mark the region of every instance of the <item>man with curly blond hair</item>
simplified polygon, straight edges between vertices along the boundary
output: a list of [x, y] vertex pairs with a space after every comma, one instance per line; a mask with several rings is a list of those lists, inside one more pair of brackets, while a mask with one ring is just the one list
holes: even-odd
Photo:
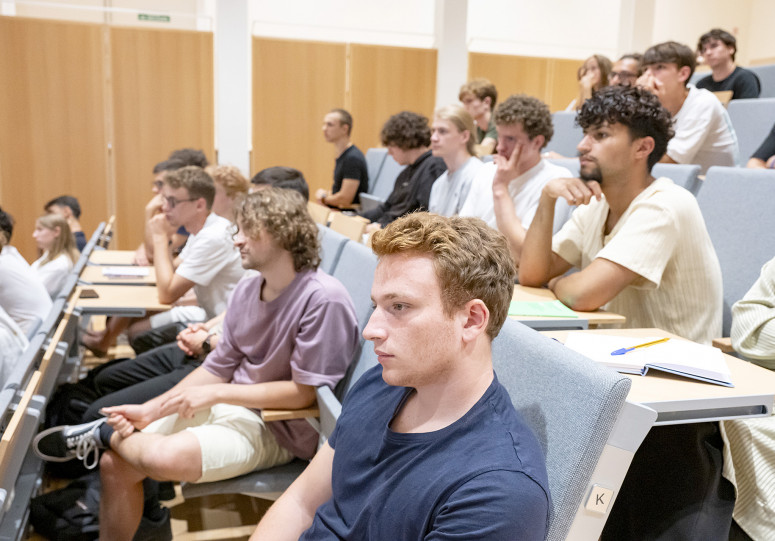
[[[521, 251], [525, 236], [538, 206], [541, 191], [545, 184], [554, 178], [571, 177], [571, 172], [542, 158], [541, 151], [553, 136], [552, 118], [548, 106], [538, 99], [527, 95], [512, 95], [495, 109], [494, 119], [498, 135], [497, 153], [492, 164], [486, 164], [475, 177], [467, 200], [460, 212], [460, 216], [472, 216], [479, 217], [506, 236], [515, 263], [519, 265]], [[564, 202], [559, 202], [555, 216], [555, 230], [559, 229], [568, 218], [572, 209]]]
[[430, 148], [430, 138], [431, 132], [427, 118], [416, 113], [404, 111], [390, 117], [383, 127], [380, 139], [390, 155], [398, 164], [406, 166], [396, 179], [393, 190], [385, 202], [375, 208], [359, 213], [364, 217], [372, 221], [366, 231], [374, 231], [385, 226], [399, 217], [418, 210], [427, 210], [432, 186], [436, 179], [444, 173], [446, 166], [442, 158], [432, 156]]
[[478, 219], [414, 213], [398, 219], [373, 235], [372, 246], [379, 259], [371, 292], [374, 310], [362, 335], [373, 343], [379, 364], [363, 374], [348, 394], [334, 431], [302, 475], [269, 510], [250, 540], [373, 539], [400, 539], [406, 541], [433, 539], [544, 540], [549, 517], [549, 495], [543, 452], [493, 372], [491, 344], [505, 321], [512, 294], [515, 272], [504, 237]]
[[344, 374], [359, 342], [357, 321], [352, 301], [341, 283], [319, 270], [318, 230], [306, 209], [306, 203], [295, 191], [269, 188], [247, 196], [237, 207], [237, 230], [233, 237], [245, 267], [259, 271], [257, 276], [242, 280], [234, 292], [223, 323], [223, 332], [217, 345], [202, 364], [170, 390], [146, 402], [105, 408], [107, 417], [85, 425], [56, 427], [38, 435], [35, 450], [48, 460], [68, 460], [86, 449], [108, 448], [100, 462], [103, 487], [100, 512], [100, 538], [115, 540], [132, 539], [143, 514], [143, 482], [145, 478], [198, 482], [221, 480], [288, 462], [295, 457], [310, 459], [316, 451], [318, 437], [314, 429], [303, 419], [264, 424], [258, 412], [264, 408], [297, 409], [314, 404], [316, 386], [335, 386]]
[[461, 86], [459, 93], [459, 99], [465, 108], [473, 118], [476, 126], [475, 150], [478, 157], [493, 154], [497, 143], [497, 136], [496, 127], [493, 121], [493, 111], [497, 102], [497, 90], [494, 84], [487, 79], [479, 78], [472, 80]]

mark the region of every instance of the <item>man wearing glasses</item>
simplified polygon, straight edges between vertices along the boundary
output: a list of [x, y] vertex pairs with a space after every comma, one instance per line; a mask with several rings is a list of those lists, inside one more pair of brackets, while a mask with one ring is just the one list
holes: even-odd
[[[213, 179], [201, 167], [189, 166], [167, 173], [163, 178], [161, 211], [150, 219], [147, 226], [153, 249], [159, 303], [174, 304], [193, 288], [201, 311], [196, 315], [187, 307], [176, 307], [132, 324], [131, 335], [136, 335], [154, 329], [210, 319], [224, 311], [230, 294], [243, 275], [239, 252], [234, 248], [231, 237], [232, 230], [230, 221], [211, 212], [215, 189]], [[97, 354], [103, 353], [132, 320], [125, 318], [113, 318], [104, 333], [95, 333], [82, 337], [83, 344]], [[173, 258], [169, 237], [182, 226], [189, 234], [188, 241], [179, 256]], [[169, 339], [173, 339], [179, 329], [174, 329]]]

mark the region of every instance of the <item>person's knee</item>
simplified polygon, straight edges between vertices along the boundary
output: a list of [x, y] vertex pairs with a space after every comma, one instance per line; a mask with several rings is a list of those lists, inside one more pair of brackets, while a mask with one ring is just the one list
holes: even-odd
[[139, 462], [141, 467], [149, 477], [162, 481], [181, 481], [192, 482], [198, 480], [202, 475], [201, 452], [197, 445], [195, 449], [192, 442], [187, 442], [182, 445], [180, 441], [172, 442], [165, 438], [146, 446]]

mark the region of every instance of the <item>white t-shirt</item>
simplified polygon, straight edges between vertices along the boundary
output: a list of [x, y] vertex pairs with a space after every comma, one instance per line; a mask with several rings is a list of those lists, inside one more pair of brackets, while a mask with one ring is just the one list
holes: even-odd
[[710, 91], [690, 85], [688, 95], [681, 108], [674, 117], [674, 126], [675, 136], [668, 142], [667, 155], [677, 163], [686, 164], [699, 164], [703, 175], [710, 166], [736, 166], [739, 161], [739, 152], [737, 138], [727, 111], [721, 103]]
[[190, 235], [187, 242], [180, 255], [182, 261], [174, 273], [195, 283], [194, 289], [199, 305], [206, 311], [208, 319], [224, 311], [227, 307], [229, 296], [244, 273], [239, 252], [234, 246], [232, 238], [232, 224], [229, 220], [212, 213], [207, 218], [203, 227], [196, 235]]
[[0, 387], [4, 387], [7, 380], [11, 372], [22, 353], [28, 345], [28, 340], [20, 328], [12, 318], [0, 307]]
[[637, 195], [608, 236], [603, 234], [609, 208], [605, 198], [577, 208], [567, 223], [553, 238], [552, 250], [573, 266], [584, 269], [596, 258], [605, 258], [641, 275], [606, 305], [605, 309], [627, 316], [627, 326], [633, 328], [656, 327], [703, 344], [710, 344], [712, 339], [721, 335], [722, 321], [722, 283], [720, 266], [695, 197], [690, 192], [676, 185], [668, 178], [659, 178]]
[[52, 301], [46, 289], [36, 274], [22, 258], [5, 247], [0, 254], [0, 305], [17, 324], [26, 335], [32, 325], [38, 323], [37, 319], [42, 320], [46, 318], [52, 307]]
[[484, 165], [478, 157], [471, 157], [451, 175], [447, 170], [435, 181], [432, 187], [429, 202], [429, 211], [444, 216], [453, 216], [458, 214], [463, 206], [469, 193], [473, 179]]
[[52, 299], [56, 297], [64, 285], [70, 272], [72, 271], [73, 263], [69, 257], [63, 253], [54, 259], [43, 265], [41, 263], [48, 255], [44, 252], [43, 256], [34, 262], [31, 267], [37, 274]]
[[[542, 190], [546, 183], [555, 178], [569, 178], [575, 176], [567, 169], [542, 159], [536, 165], [521, 175], [510, 181], [508, 189], [511, 198], [514, 203], [516, 215], [525, 229], [529, 228], [535, 215]], [[497, 168], [494, 163], [488, 163], [483, 166], [473, 180], [468, 198], [460, 211], [460, 216], [470, 216], [482, 218], [491, 228], [497, 228], [492, 189], [493, 180]], [[558, 231], [567, 220], [575, 207], [569, 206], [565, 200], [561, 198], [557, 200], [555, 208], [554, 231]]]

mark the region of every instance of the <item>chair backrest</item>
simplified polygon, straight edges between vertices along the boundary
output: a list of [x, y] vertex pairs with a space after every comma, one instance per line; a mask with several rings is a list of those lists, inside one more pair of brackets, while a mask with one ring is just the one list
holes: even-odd
[[761, 144], [769, 133], [775, 120], [775, 97], [769, 98], [745, 99], [732, 100], [726, 108], [737, 136], [740, 153], [741, 165], [744, 165]]
[[333, 230], [356, 242], [361, 242], [365, 229], [369, 222], [368, 220], [359, 216], [349, 216], [340, 212], [336, 212], [332, 214], [329, 227]]
[[[761, 84], [761, 91], [760, 98], [771, 98], [775, 97], [775, 64], [769, 64], [765, 65], [746, 67], [758, 76]], [[773, 119], [769, 119], [770, 123]]]
[[401, 173], [406, 166], [399, 165], [389, 154], [385, 159], [379, 174], [371, 186], [370, 193], [375, 196], [381, 199], [386, 200], [393, 190], [397, 176]]
[[553, 151], [568, 157], [577, 155], [577, 147], [583, 137], [583, 130], [575, 124], [576, 112], [559, 111], [552, 114], [553, 119], [554, 135], [546, 147], [546, 151]]
[[549, 162], [559, 166], [564, 167], [569, 170], [572, 174], [577, 176], [579, 175], [580, 167], [579, 158], [564, 158], [562, 159], [548, 159]]
[[656, 163], [652, 170], [652, 174], [655, 178], [664, 177], [670, 178], [675, 184], [683, 187], [691, 192], [696, 196], [702, 185], [702, 181], [698, 177], [700, 170], [700, 165], [680, 164]]
[[708, 170], [702, 187], [697, 197], [708, 231], [720, 263], [723, 282], [723, 336], [729, 336], [731, 324], [731, 306], [743, 297], [758, 278], [762, 265], [775, 255], [775, 213], [772, 208], [775, 197], [775, 171], [725, 167], [713, 167]]
[[690, 84], [692, 84], [696, 86], [697, 82], [703, 78], [709, 75], [710, 75], [710, 71], [704, 70], [702, 71], [695, 71], [690, 78], [688, 82]]
[[614, 440], [615, 429], [631, 385], [630, 379], [602, 366], [513, 320], [508, 320], [493, 344], [493, 363], [499, 381], [508, 390], [514, 405], [534, 432], [544, 449], [552, 501], [552, 516], [547, 540], [584, 539], [597, 539], [608, 515], [596, 515], [585, 509], [584, 504], [598, 473], [604, 469], [601, 459], [608, 446], [616, 447], [629, 457], [623, 471], [605, 481], [605, 486], [617, 493], [632, 456], [656, 418], [656, 412], [642, 406], [627, 404], [642, 415], [633, 419], [629, 426], [633, 439], [628, 441]]
[[349, 242], [349, 239], [343, 235], [325, 226], [317, 224], [320, 233], [321, 243], [321, 261], [320, 268], [326, 273], [331, 274], [339, 259], [345, 243]]
[[388, 154], [386, 148], [369, 148], [366, 153], [365, 156], [369, 181], [369, 192], [371, 192], [385, 160]]
[[372, 311], [371, 290], [374, 274], [377, 264], [377, 258], [370, 248], [362, 244], [354, 242], [348, 242], [344, 246], [338, 262], [332, 273], [345, 287], [349, 292], [355, 307], [359, 328], [363, 329]]
[[330, 208], [324, 205], [310, 201], [307, 205], [309, 214], [317, 224], [327, 225], [328, 223], [331, 212]]

